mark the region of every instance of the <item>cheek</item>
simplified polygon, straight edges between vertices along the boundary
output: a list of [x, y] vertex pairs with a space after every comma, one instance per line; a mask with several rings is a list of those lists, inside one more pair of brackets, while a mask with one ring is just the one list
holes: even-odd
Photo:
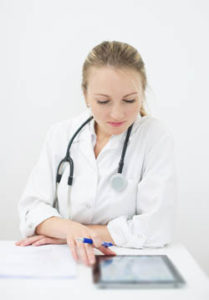
[[105, 119], [106, 115], [107, 115], [107, 111], [103, 108], [99, 107], [95, 105], [96, 106], [92, 106], [91, 109], [92, 113], [95, 118], [96, 119], [100, 120]]
[[127, 106], [126, 111], [127, 114], [129, 115], [133, 115], [133, 116], [138, 114], [140, 110], [140, 105], [136, 104], [138, 105], [131, 105]]

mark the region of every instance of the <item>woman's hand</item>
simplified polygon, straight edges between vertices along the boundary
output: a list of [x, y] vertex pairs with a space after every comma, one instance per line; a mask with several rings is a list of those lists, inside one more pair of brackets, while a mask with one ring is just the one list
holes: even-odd
[[[77, 222], [71, 221], [69, 227], [68, 231], [66, 235], [67, 244], [69, 245], [73, 258], [77, 261], [80, 259], [82, 260], [84, 264], [89, 265], [95, 264], [95, 260], [94, 247], [100, 250], [103, 254], [108, 255], [116, 255], [116, 253], [109, 249], [101, 245], [103, 241], [101, 237], [98, 235], [97, 231], [90, 228]], [[80, 241], [77, 240], [77, 238], [85, 238], [83, 237], [89, 238], [93, 240], [93, 245], [84, 243]]]
[[[18, 246], [30, 246], [28, 245], [39, 246], [49, 244], [68, 244], [70, 248], [71, 253], [76, 262], [80, 260], [85, 264], [89, 266], [95, 263], [94, 247], [100, 250], [103, 254], [108, 255], [117, 255], [112, 250], [101, 245], [103, 241], [111, 241], [109, 236], [107, 234], [107, 230], [105, 225], [83, 225], [77, 222], [72, 221], [68, 220], [69, 222], [65, 231], [65, 239], [57, 238], [46, 236], [42, 234], [37, 234], [14, 243]], [[85, 244], [76, 238], [85, 238], [83, 237], [89, 238], [93, 240], [93, 245], [89, 244]]]
[[30, 237], [28, 237], [19, 241], [14, 244], [17, 246], [28, 246], [30, 245], [37, 246], [49, 244], [67, 244], [66, 239], [62, 239], [50, 237], [43, 235], [34, 235]]

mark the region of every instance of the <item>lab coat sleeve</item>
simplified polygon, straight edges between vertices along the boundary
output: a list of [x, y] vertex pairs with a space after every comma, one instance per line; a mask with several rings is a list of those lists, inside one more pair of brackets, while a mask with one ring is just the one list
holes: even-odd
[[175, 226], [175, 217], [176, 213], [175, 208], [177, 192], [176, 191], [177, 186], [176, 181], [176, 172], [174, 154], [174, 143], [172, 135], [167, 132], [165, 132], [145, 154], [143, 171], [141, 180], [138, 185], [136, 209], [136, 213], [131, 219], [126, 216], [121, 216], [110, 221], [107, 226], [110, 233], [117, 246], [123, 247], [138, 248], [150, 247], [148, 248], [162, 247], [171, 242]]
[[41, 151], [40, 156], [30, 175], [22, 196], [18, 203], [18, 212], [20, 220], [20, 232], [23, 237], [27, 237], [35, 234], [36, 226], [45, 220], [53, 216], [57, 216], [61, 217], [57, 210], [52, 206], [54, 201], [55, 193], [55, 181], [56, 172], [55, 168], [56, 162], [56, 157], [53, 151], [54, 151], [53, 140], [55, 140], [54, 133], [55, 128], [56, 124], [50, 128], [48, 132]]

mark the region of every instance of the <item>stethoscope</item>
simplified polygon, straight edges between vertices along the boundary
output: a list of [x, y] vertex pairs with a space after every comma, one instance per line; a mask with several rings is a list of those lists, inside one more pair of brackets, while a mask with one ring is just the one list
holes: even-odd
[[[83, 127], [93, 119], [93, 116], [91, 116], [79, 127], [72, 137], [68, 145], [65, 157], [61, 160], [58, 166], [56, 176], [56, 187], [58, 190], [58, 184], [60, 183], [64, 170], [64, 165], [67, 163], [70, 167], [70, 171], [68, 179], [68, 186], [72, 186], [73, 181], [74, 165], [72, 157], [70, 155], [70, 149], [73, 142], [78, 133], [80, 132]], [[122, 191], [126, 188], [128, 183], [127, 179], [123, 176], [122, 172], [124, 163], [124, 160], [126, 152], [129, 139], [133, 125], [133, 124], [128, 128], [127, 132], [122, 151], [121, 157], [119, 163], [117, 174], [114, 174], [111, 178], [110, 184], [113, 189], [114, 190], [118, 192]], [[57, 200], [57, 196], [55, 200], [56, 202]]]

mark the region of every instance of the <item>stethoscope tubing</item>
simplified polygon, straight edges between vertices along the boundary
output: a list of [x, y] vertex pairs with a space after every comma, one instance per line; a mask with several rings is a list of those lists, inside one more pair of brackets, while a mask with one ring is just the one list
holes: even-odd
[[[70, 185], [71, 187], [73, 182], [74, 166], [73, 160], [70, 155], [70, 149], [73, 142], [78, 133], [80, 132], [83, 127], [93, 119], [93, 116], [91, 116], [78, 128], [70, 140], [69, 144], [68, 145], [65, 157], [61, 160], [57, 168], [56, 179], [56, 192], [54, 204], [58, 206], [57, 196], [58, 184], [60, 183], [62, 176], [64, 168], [65, 163], [69, 164], [70, 170], [69, 176], [68, 179], [68, 190], [70, 190]], [[124, 188], [126, 187], [127, 183], [123, 177], [122, 174], [125, 156], [129, 139], [133, 125], [133, 123], [128, 129], [124, 143], [121, 156], [119, 163], [117, 175], [116, 174], [112, 177], [116, 177], [114, 179], [117, 177], [116, 181], [119, 180], [120, 184]], [[116, 190], [120, 191], [120, 189], [117, 184], [114, 183], [112, 186], [116, 188]], [[70, 191], [67, 193], [69, 194]]]
[[61, 181], [62, 173], [60, 170], [63, 166], [65, 163], [69, 163], [70, 167], [70, 174], [68, 178], [68, 185], [70, 185], [71, 186], [73, 182], [74, 166], [73, 160], [72, 159], [70, 155], [70, 149], [72, 144], [74, 140], [77, 135], [85, 125], [93, 119], [93, 116], [91, 116], [79, 127], [72, 137], [68, 145], [65, 157], [61, 160], [58, 166], [57, 170], [56, 179], [56, 183], [58, 183]]

